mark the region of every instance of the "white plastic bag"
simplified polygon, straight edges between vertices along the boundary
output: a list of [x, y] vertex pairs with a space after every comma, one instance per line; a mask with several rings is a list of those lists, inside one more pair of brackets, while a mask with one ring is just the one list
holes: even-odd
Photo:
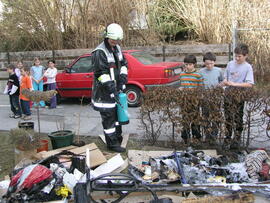
[[14, 85], [12, 85], [12, 88], [10, 92], [10, 95], [12, 95], [17, 91], [18, 87]]
[[7, 84], [4, 90], [3, 94], [7, 95], [8, 93], [8, 86]]

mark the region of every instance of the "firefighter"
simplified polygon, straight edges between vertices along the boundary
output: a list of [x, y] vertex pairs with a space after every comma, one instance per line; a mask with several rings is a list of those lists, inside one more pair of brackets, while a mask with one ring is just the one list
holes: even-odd
[[94, 68], [94, 79], [92, 95], [92, 104], [94, 109], [100, 112], [102, 123], [103, 128], [108, 149], [117, 152], [125, 152], [125, 148], [121, 148], [122, 136], [122, 129], [117, 119], [116, 103], [118, 100], [118, 95], [120, 91], [124, 91], [127, 80], [127, 62], [120, 48], [119, 43], [123, 38], [123, 30], [120, 25], [113, 23], [108, 25], [105, 31], [104, 36], [104, 40], [101, 44], [96, 47], [92, 53], [92, 61]]

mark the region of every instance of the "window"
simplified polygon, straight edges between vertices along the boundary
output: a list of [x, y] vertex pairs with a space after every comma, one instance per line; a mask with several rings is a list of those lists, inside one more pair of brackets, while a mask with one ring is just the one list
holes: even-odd
[[133, 52], [130, 54], [142, 63], [142, 64], [147, 65], [153, 64], [161, 62], [162, 61], [158, 58], [153, 56], [148, 53], [141, 51], [137, 52]]
[[84, 57], [79, 59], [71, 68], [71, 73], [86, 73], [91, 72], [93, 71], [93, 67], [92, 63], [91, 56], [87, 56], [89, 57]]

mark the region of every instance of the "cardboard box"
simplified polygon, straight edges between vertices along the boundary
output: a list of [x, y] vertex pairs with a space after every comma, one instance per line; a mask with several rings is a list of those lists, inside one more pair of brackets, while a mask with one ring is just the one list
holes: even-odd
[[91, 168], [94, 167], [98, 166], [106, 162], [107, 162], [106, 158], [96, 145], [95, 143], [92, 143], [81, 147], [71, 146], [61, 148], [53, 150], [47, 152], [43, 151], [38, 153], [37, 156], [43, 159], [48, 157], [59, 153], [65, 150], [72, 152], [79, 155], [85, 155], [86, 149], [89, 148], [90, 150], [90, 162]]

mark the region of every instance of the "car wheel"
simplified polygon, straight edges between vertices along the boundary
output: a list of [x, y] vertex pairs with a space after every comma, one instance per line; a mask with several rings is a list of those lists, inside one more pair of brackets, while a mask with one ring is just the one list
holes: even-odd
[[125, 92], [127, 96], [127, 100], [129, 108], [130, 107], [138, 107], [141, 103], [142, 92], [139, 87], [134, 86], [130, 85], [128, 86], [127, 87], [127, 88]]

